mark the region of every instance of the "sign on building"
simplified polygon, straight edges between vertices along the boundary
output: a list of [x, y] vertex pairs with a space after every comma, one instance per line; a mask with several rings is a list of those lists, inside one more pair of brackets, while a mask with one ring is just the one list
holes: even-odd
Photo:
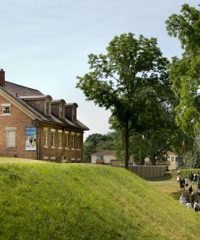
[[36, 150], [36, 128], [26, 128], [26, 141], [25, 150]]

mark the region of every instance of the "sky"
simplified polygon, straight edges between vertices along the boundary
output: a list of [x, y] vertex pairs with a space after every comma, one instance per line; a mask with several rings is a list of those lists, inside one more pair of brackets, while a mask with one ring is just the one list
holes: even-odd
[[200, 1], [196, 0], [107, 0], [31, 0], [0, 0], [0, 68], [4, 69], [7, 81], [37, 89], [47, 95], [51, 95], [53, 99], [65, 99], [67, 103], [76, 102], [78, 105], [78, 119], [91, 129], [85, 133], [85, 138], [89, 135], [95, 133], [107, 134], [110, 131], [108, 121], [111, 112], [97, 106], [92, 102], [86, 101], [85, 97], [81, 90], [76, 88], [77, 81], [77, 76], [82, 76], [89, 71], [88, 60], [88, 55], [91, 53], [97, 54], [104, 53], [108, 44], [114, 37], [123, 33], [133, 32], [137, 38], [141, 33], [146, 37], [156, 37], [158, 40], [158, 45], [165, 56], [169, 58], [176, 55], [181, 56], [181, 50], [179, 42], [175, 39], [168, 36], [165, 26], [165, 22], [171, 14], [180, 12], [181, 7], [184, 3], [188, 3], [193, 6], [198, 7]]

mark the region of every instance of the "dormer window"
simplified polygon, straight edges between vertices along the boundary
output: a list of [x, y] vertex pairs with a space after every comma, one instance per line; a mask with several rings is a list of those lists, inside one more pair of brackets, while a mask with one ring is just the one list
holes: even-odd
[[48, 101], [46, 103], [46, 115], [49, 116], [51, 115], [51, 103], [52, 102]]
[[51, 103], [51, 110], [52, 114], [61, 119], [62, 120], [64, 120], [65, 116], [65, 104], [66, 104], [65, 100], [61, 99], [57, 100], [53, 100]]
[[76, 122], [76, 110], [73, 106], [72, 111], [72, 121], [75, 122]]
[[1, 115], [10, 115], [11, 113], [11, 105], [9, 104], [1, 104]]
[[60, 103], [59, 108], [59, 118], [63, 118], [63, 107]]
[[65, 114], [66, 118], [67, 118], [73, 122], [76, 123], [77, 119], [76, 117], [77, 115], [77, 109], [78, 105], [75, 103], [69, 103], [65, 105]]

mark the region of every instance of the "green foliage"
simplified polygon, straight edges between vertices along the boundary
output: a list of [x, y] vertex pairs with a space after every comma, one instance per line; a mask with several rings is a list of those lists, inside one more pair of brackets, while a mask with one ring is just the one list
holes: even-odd
[[173, 88], [175, 92], [179, 98], [179, 103], [176, 109], [177, 115], [177, 122], [181, 127], [184, 131], [193, 136], [194, 136], [196, 132], [199, 128], [200, 112], [199, 103], [200, 95], [199, 97], [200, 73], [199, 69], [200, 67], [200, 57], [190, 56], [186, 56], [188, 57], [183, 56], [183, 58], [179, 60], [178, 59], [174, 59], [171, 65], [170, 76], [173, 81]]
[[45, 163], [41, 164], [25, 163], [19, 160], [14, 159], [15, 164], [11, 164], [12, 160], [7, 164], [5, 159], [3, 159], [4, 163], [0, 163], [0, 190], [1, 194], [0, 203], [0, 239], [13, 240], [58, 239], [62, 240], [103, 239], [108, 240], [119, 239], [136, 240], [159, 239], [174, 240], [185, 239], [197, 240], [200, 234], [199, 224], [200, 216], [193, 211], [179, 205], [178, 201], [166, 195], [132, 173], [120, 168], [114, 168], [103, 166], [95, 166], [79, 164], [61, 164]]
[[[170, 84], [166, 70], [168, 62], [168, 60], [162, 56], [161, 52], [157, 45], [157, 40], [154, 38], [147, 39], [141, 35], [137, 40], [132, 33], [130, 33], [117, 36], [110, 42], [107, 48], [107, 53], [98, 55], [90, 54], [88, 63], [90, 67], [90, 71], [82, 77], [78, 77], [79, 81], [77, 85], [84, 93], [87, 99], [102, 107], [104, 107], [111, 110], [112, 117], [115, 117], [122, 130], [123, 135], [125, 159], [125, 166], [128, 167], [129, 149], [129, 135], [132, 128], [137, 132], [142, 130], [139, 128], [148, 128], [157, 111], [159, 107], [156, 103], [161, 102], [167, 104], [168, 95], [170, 88]], [[157, 120], [155, 124], [160, 124], [158, 118], [154, 118]], [[143, 113], [145, 108], [145, 115]]]
[[[134, 162], [140, 164], [144, 164], [144, 160], [147, 156], [152, 162], [152, 164], [156, 164], [156, 161], [160, 161], [167, 160], [163, 158], [167, 151], [173, 151], [177, 153], [177, 154], [182, 153], [181, 145], [184, 139], [185, 144], [184, 153], [191, 150], [193, 146], [193, 139], [185, 134], [183, 132], [180, 128], [176, 126], [175, 121], [175, 113], [173, 105], [171, 104], [169, 112], [164, 108], [157, 111], [154, 117], [149, 124], [145, 124], [140, 128], [140, 132], [136, 132], [132, 130], [130, 133], [130, 144], [129, 155], [134, 157]], [[119, 143], [121, 137], [123, 129], [121, 129], [117, 122], [113, 117], [109, 121], [112, 127], [116, 132], [116, 138], [118, 141], [117, 152], [119, 160], [123, 153], [123, 145]], [[144, 114], [145, 116], [145, 110], [143, 107]], [[160, 123], [156, 124], [159, 119]], [[148, 113], [146, 118], [148, 119]]]
[[199, 51], [200, 47], [199, 45], [200, 39], [200, 14], [199, 10], [186, 4], [184, 4], [181, 9], [181, 14], [178, 15], [176, 14], [171, 15], [166, 22], [168, 34], [171, 36], [176, 37], [180, 40], [182, 48], [184, 48], [186, 52], [195, 52]]
[[176, 109], [177, 113], [177, 121], [178, 123], [184, 131], [193, 136], [195, 135], [200, 126], [199, 121], [200, 123], [200, 87], [200, 55], [199, 57], [200, 49], [200, 11], [197, 9], [186, 4], [182, 6], [180, 15], [174, 14], [166, 21], [169, 35], [176, 37], [179, 39], [184, 50], [183, 55], [181, 59], [175, 58], [172, 61], [170, 69], [170, 77], [173, 82], [173, 88], [179, 99], [179, 103]]

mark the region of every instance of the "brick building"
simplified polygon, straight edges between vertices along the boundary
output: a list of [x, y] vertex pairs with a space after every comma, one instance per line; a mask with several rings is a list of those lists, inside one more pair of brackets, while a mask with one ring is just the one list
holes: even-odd
[[50, 95], [45, 95], [38, 90], [5, 81], [5, 72], [0, 69], [0, 156], [15, 157], [46, 160], [48, 161], [81, 162], [83, 161], [83, 134], [85, 130], [89, 130], [86, 126], [77, 119], [77, 111], [78, 105], [75, 103], [67, 103], [62, 99], [54, 101]]

